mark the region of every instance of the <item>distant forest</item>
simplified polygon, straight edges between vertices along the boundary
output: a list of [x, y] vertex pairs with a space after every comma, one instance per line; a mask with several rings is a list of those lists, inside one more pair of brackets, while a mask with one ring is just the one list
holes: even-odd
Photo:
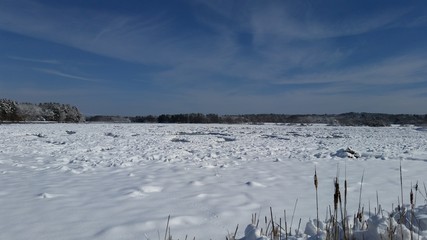
[[427, 115], [393, 114], [363, 113], [355, 113], [317, 115], [313, 114], [298, 115], [276, 114], [255, 114], [233, 115], [201, 114], [202, 113], [179, 114], [169, 115], [165, 114], [157, 116], [150, 115], [148, 116], [124, 117], [118, 116], [99, 116], [87, 117], [85, 121], [92, 122], [117, 122], [140, 123], [216, 123], [237, 124], [241, 123], [252, 124], [273, 123], [282, 124], [312, 124], [319, 123], [338, 126], [373, 126], [377, 127], [384, 126], [389, 126], [393, 124], [404, 125], [427, 125]]
[[397, 114], [363, 113], [323, 114], [325, 115], [307, 114], [296, 115], [282, 114], [254, 114], [232, 115], [204, 114], [199, 113], [181, 114], [164, 114], [157, 116], [152, 115], [127, 117], [121, 116], [83, 116], [77, 108], [68, 104], [52, 103], [41, 103], [37, 104], [27, 103], [20, 103], [7, 99], [0, 99], [0, 122], [31, 122], [40, 121], [63, 122], [103, 122], [126, 123], [216, 123], [237, 124], [241, 123], [252, 124], [272, 123], [283, 124], [312, 124], [319, 123], [337, 126], [389, 126], [393, 124], [404, 125], [427, 125], [427, 115]]

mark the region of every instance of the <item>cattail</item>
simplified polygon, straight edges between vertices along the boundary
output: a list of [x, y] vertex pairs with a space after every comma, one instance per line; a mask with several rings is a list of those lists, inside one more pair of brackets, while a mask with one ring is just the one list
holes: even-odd
[[414, 203], [414, 195], [411, 187], [410, 194], [410, 201], [411, 207]]
[[316, 168], [315, 168], [314, 183], [316, 191], [318, 188], [318, 181]]
[[333, 222], [335, 229], [335, 236], [337, 240], [338, 238], [338, 227], [339, 229], [338, 222], [338, 204], [340, 197], [339, 184], [337, 176], [335, 179], [335, 184], [334, 182], [335, 187], [334, 200], [334, 222]]
[[358, 212], [357, 214], [357, 218], [359, 221], [361, 223], [363, 219], [363, 216], [361, 212]]
[[334, 209], [337, 210], [338, 208], [338, 203], [341, 197], [340, 198], [340, 194], [339, 185], [338, 178], [336, 178], [335, 181], [335, 186], [334, 201]]
[[316, 221], [317, 231], [317, 235], [319, 235], [319, 222], [318, 205], [318, 181], [316, 167], [315, 165], [314, 186], [315, 184], [316, 198]]
[[346, 210], [347, 196], [347, 179], [345, 179], [344, 184], [344, 189], [345, 193], [344, 191], [345, 197], [344, 195], [345, 201], [345, 210]]

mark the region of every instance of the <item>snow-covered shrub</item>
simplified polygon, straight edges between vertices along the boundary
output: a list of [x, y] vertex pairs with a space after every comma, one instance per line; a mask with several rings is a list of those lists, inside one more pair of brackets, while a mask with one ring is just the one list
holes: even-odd
[[7, 99], [1, 99], [0, 102], [0, 121], [19, 121], [21, 120], [17, 112], [17, 103], [14, 101]]

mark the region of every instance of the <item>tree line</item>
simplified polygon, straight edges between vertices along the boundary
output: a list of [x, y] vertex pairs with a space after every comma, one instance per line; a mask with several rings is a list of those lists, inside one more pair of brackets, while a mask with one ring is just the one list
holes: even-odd
[[297, 115], [285, 114], [256, 114], [226, 115], [194, 113], [184, 114], [170, 114], [139, 116], [126, 117], [124, 116], [107, 116], [103, 115], [93, 116], [83, 116], [76, 107], [68, 104], [52, 103], [41, 103], [37, 104], [27, 103], [20, 103], [7, 99], [0, 99], [0, 122], [43, 121], [66, 122], [106, 122], [129, 123], [216, 123], [237, 124], [241, 123], [252, 124], [272, 123], [283, 124], [312, 124], [319, 123], [340, 126], [389, 126], [393, 124], [404, 125], [427, 125], [427, 115], [401, 114], [361, 113], [357, 113], [353, 112], [340, 114], [301, 114]]
[[68, 122], [80, 122], [84, 121], [84, 117], [75, 106], [72, 106], [68, 104], [52, 103], [54, 102], [34, 104], [30, 103], [19, 103], [15, 101], [8, 99], [0, 99], [0, 122], [19, 122], [26, 121], [24, 122], [41, 121]]
[[237, 124], [241, 123], [250, 124], [275, 123], [280, 124], [325, 124], [339, 126], [389, 126], [393, 124], [404, 125], [427, 125], [427, 115], [399, 114], [362, 113], [351, 112], [340, 114], [302, 114], [298, 115], [280, 114], [254, 114], [232, 115], [204, 114], [200, 113], [180, 114], [164, 114], [157, 116], [152, 115], [144, 116], [125, 117], [117, 116], [99, 116], [87, 117], [85, 121], [92, 122], [100, 121], [105, 122], [151, 123], [216, 123]]

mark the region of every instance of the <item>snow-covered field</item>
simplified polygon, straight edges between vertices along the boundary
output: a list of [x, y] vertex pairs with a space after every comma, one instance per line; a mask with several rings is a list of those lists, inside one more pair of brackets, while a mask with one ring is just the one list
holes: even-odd
[[[316, 217], [315, 193], [313, 181], [314, 170], [316, 165], [319, 182], [319, 218], [325, 220], [327, 207], [333, 204], [333, 181], [337, 173], [342, 183], [346, 174], [348, 181], [348, 213], [352, 215], [357, 212], [361, 177], [364, 172], [362, 200], [366, 212], [371, 207], [372, 212], [377, 205], [377, 193], [383, 209], [390, 210], [398, 204], [400, 193], [399, 167], [401, 162], [403, 171], [404, 203], [409, 203], [409, 190], [418, 181], [422, 193], [424, 193], [423, 183], [427, 180], [427, 130], [413, 126], [380, 128], [354, 127], [261, 125], [89, 124], [12, 124], [0, 126], [0, 239], [163, 239], [167, 218], [171, 215], [170, 226], [173, 237], [183, 239], [187, 233], [189, 239], [222, 239], [239, 224], [238, 237], [244, 237], [244, 229], [251, 221], [251, 214], [255, 213], [259, 216], [269, 216], [271, 206], [279, 219], [286, 209], [288, 225], [296, 202], [297, 203], [292, 229], [296, 229], [300, 218], [303, 232], [306, 222]], [[427, 203], [421, 193], [417, 193], [417, 206]], [[357, 153], [351, 155], [343, 150], [351, 148]]]

